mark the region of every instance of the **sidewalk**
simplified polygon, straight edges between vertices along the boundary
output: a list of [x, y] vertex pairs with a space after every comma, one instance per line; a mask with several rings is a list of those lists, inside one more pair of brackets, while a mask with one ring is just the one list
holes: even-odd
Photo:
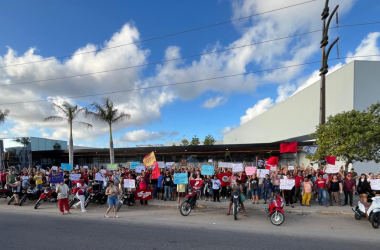
[[[339, 206], [336, 204], [327, 207], [321, 206], [316, 202], [311, 203], [311, 207], [303, 206], [298, 203], [294, 204], [294, 208], [291, 208], [291, 206], [285, 206], [284, 209], [287, 214], [291, 212], [296, 213], [310, 213], [329, 214], [333, 214], [350, 215], [354, 216], [354, 212], [350, 206]], [[227, 213], [229, 199], [223, 199], [220, 199], [220, 203], [201, 200], [198, 199], [196, 209], [225, 209]], [[260, 204], [252, 204], [252, 200], [246, 200], [244, 203], [247, 211], [265, 211], [269, 204], [263, 204], [265, 200], [259, 200]], [[170, 207], [177, 207], [177, 201], [168, 201], [158, 200], [155, 198], [149, 201], [149, 206]], [[358, 199], [354, 197], [353, 205], [356, 206]]]

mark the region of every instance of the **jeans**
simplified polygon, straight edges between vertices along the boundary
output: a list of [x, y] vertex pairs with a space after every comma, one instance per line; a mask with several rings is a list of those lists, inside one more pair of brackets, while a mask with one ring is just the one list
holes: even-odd
[[266, 204], [267, 201], [268, 195], [270, 199], [271, 197], [271, 191], [273, 190], [269, 189], [264, 189], [264, 200]]
[[350, 191], [344, 190], [345, 199], [345, 203], [343, 204], [348, 204], [348, 196], [349, 198], [349, 204], [352, 208], [353, 204], [353, 191]]
[[164, 199], [166, 200], [168, 194], [170, 200], [171, 198], [171, 186], [164, 186]]
[[319, 204], [324, 205], [326, 206], [327, 204], [327, 194], [325, 189], [323, 188], [318, 188], [318, 198]]
[[156, 198], [157, 196], [157, 184], [154, 184], [153, 187], [153, 198]]
[[263, 195], [262, 196], [263, 190], [262, 189], [262, 185], [259, 185], [258, 188], [258, 193], [259, 199], [262, 199]]
[[36, 184], [36, 188], [40, 190], [43, 190], [42, 184], [38, 184], [37, 186]]

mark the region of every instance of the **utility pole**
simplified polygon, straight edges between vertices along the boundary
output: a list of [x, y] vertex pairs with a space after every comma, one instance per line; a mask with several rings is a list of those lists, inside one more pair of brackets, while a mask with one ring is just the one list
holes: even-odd
[[[340, 5], [337, 5], [330, 16], [329, 9], [328, 5], [330, 0], [326, 0], [325, 7], [321, 15], [323, 23], [322, 41], [321, 39], [322, 59], [320, 73], [321, 78], [320, 89], [320, 105], [319, 124], [321, 125], [325, 123], [326, 115], [326, 102], [325, 93], [326, 87], [325, 89], [326, 82], [325, 77], [328, 72], [328, 60], [329, 54], [332, 48], [338, 41], [339, 37], [334, 40], [334, 41], [329, 47], [326, 54], [326, 47], [328, 44], [328, 33], [331, 20], [334, 15], [337, 11]], [[327, 25], [326, 22], [327, 17], [328, 18]]]

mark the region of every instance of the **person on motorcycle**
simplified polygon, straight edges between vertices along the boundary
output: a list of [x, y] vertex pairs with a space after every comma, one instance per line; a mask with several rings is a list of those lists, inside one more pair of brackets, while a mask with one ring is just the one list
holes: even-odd
[[241, 200], [241, 195], [240, 195], [243, 190], [243, 187], [239, 184], [241, 184], [240, 180], [236, 180], [235, 184], [233, 184], [232, 189], [232, 194], [234, 195], [231, 195], [230, 200], [228, 211], [227, 216], [231, 214], [230, 213], [234, 197], [232, 196], [237, 195], [238, 197], [239, 203], [240, 203], [243, 210], [243, 215], [244, 217], [248, 217], [246, 213], [244, 204]]

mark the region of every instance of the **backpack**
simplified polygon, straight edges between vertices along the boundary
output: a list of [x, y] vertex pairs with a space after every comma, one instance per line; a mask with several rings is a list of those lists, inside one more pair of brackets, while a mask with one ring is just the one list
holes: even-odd
[[146, 182], [144, 181], [140, 181], [139, 184], [139, 189], [142, 190], [146, 190], [147, 188]]

